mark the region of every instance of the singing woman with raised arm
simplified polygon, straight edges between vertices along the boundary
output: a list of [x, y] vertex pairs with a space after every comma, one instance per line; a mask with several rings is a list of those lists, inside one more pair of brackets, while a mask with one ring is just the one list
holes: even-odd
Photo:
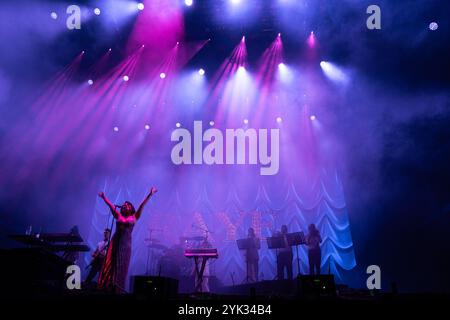
[[119, 207], [120, 211], [117, 210], [117, 206], [113, 205], [103, 192], [100, 192], [99, 195], [105, 202], [110, 209], [112, 214], [116, 221], [116, 229], [109, 246], [107, 253], [98, 282], [99, 288], [117, 293], [125, 293], [125, 284], [128, 272], [129, 265], [131, 257], [132, 239], [132, 231], [135, 224], [141, 215], [145, 205], [148, 201], [157, 191], [156, 187], [152, 187], [149, 193], [144, 199], [136, 211], [131, 202], [125, 201], [123, 205]]

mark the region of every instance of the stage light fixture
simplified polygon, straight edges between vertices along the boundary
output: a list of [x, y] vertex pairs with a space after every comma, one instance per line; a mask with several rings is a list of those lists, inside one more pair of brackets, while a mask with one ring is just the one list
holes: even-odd
[[241, 2], [241, 0], [231, 0], [231, 3], [235, 5], [242, 3]]
[[193, 0], [186, 0], [184, 1], [185, 5], [189, 7], [193, 5]]
[[145, 7], [143, 3], [138, 3], [137, 6], [138, 10], [142, 11], [142, 9], [143, 11]]
[[244, 121], [244, 124], [248, 124], [249, 120], [248, 119], [244, 119], [243, 123]]
[[438, 24], [435, 22], [431, 22], [429, 25], [429, 29], [433, 31], [437, 30], [438, 28]]
[[101, 14], [101, 10], [99, 8], [95, 8], [94, 10], [94, 14], [98, 16], [99, 15]]
[[310, 48], [313, 48], [315, 45], [315, 36], [313, 31], [311, 31], [309, 36], [307, 40], [307, 43]]
[[129, 76], [125, 75], [123, 78], [123, 81], [127, 82], [128, 80], [129, 82]]
[[333, 81], [334, 82], [343, 84], [347, 84], [350, 80], [349, 75], [340, 67], [330, 62], [326, 61], [320, 61], [320, 66], [326, 77]]
[[160, 77], [161, 79], [165, 79], [166, 77], [166, 75], [163, 71], [161, 74], [160, 72]]
[[120, 129], [116, 126], [112, 129], [116, 132], [120, 131], [118, 130]]
[[287, 65], [283, 63], [279, 63], [278, 66], [278, 77], [281, 82], [286, 83], [291, 83], [294, 77], [294, 75], [292, 71]]
[[311, 115], [310, 118], [310, 120], [314, 121], [315, 119], [316, 121], [316, 116], [315, 115]]
[[201, 67], [198, 71], [198, 74], [202, 76], [205, 74], [205, 70], [202, 68]]
[[147, 123], [144, 128], [147, 130], [151, 129], [150, 128], [150, 127]]
[[277, 117], [276, 120], [276, 122], [280, 124], [282, 122], [282, 118], [281, 117]]
[[178, 121], [176, 124], [177, 129], [178, 128], [182, 127], [181, 126], [181, 125]]
[[209, 122], [210, 126], [214, 126], [215, 122], [213, 121], [211, 121]]
[[50, 16], [52, 16], [50, 17], [55, 20], [59, 17], [58, 16], [56, 12], [51, 12]]
[[92, 83], [94, 83], [92, 79], [89, 79], [87, 82], [89, 86], [90, 84], [90, 86], [94, 84]]

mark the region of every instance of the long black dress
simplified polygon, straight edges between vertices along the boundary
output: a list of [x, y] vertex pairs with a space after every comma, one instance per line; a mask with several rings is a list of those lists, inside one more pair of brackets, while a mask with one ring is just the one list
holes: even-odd
[[99, 279], [99, 288], [117, 293], [121, 293], [125, 292], [125, 285], [131, 256], [132, 236], [132, 232], [135, 222], [136, 221], [116, 221], [116, 230], [111, 240], [103, 267]]

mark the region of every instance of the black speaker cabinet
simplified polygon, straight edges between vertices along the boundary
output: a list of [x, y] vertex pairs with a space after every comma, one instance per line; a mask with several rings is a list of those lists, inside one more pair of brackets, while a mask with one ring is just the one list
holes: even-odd
[[298, 278], [299, 290], [299, 294], [303, 296], [311, 296], [315, 297], [326, 296], [328, 297], [336, 295], [336, 289], [333, 275], [303, 275]]
[[176, 298], [178, 294], [178, 280], [170, 278], [165, 277], [147, 276], [131, 276], [131, 290], [133, 294], [141, 298], [160, 299], [167, 299]]

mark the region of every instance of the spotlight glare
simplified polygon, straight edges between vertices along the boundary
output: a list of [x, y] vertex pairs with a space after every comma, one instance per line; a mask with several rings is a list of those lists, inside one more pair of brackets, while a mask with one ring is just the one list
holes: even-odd
[[307, 43], [310, 48], [313, 48], [315, 45], [315, 36], [313, 31], [312, 30], [307, 40]]
[[178, 128], [182, 127], [181, 126], [181, 125], [178, 121], [176, 124], [177, 129]]
[[241, 1], [242, 0], [231, 0], [231, 3], [235, 5], [239, 4]]
[[95, 8], [94, 10], [94, 14], [98, 16], [99, 15], [101, 14], [101, 10], [99, 8]]
[[145, 7], [143, 3], [138, 3], [137, 6], [138, 10], [142, 11], [143, 9], [144, 11], [144, 7]]
[[129, 76], [125, 75], [123, 78], [123, 81], [127, 82], [128, 80], [129, 82]]
[[294, 77], [294, 75], [293, 73], [287, 65], [283, 63], [279, 63], [278, 66], [278, 74], [279, 80], [284, 83], [291, 83]]
[[315, 119], [316, 121], [316, 116], [315, 115], [311, 115], [310, 118], [310, 120], [314, 121]]
[[163, 71], [161, 74], [160, 72], [160, 77], [161, 79], [165, 79], [166, 77], [166, 75]]
[[348, 75], [344, 72], [345, 71], [336, 65], [330, 62], [324, 61], [320, 61], [320, 66], [324, 74], [332, 81], [341, 83], [346, 84], [348, 83], [350, 79]]
[[147, 130], [151, 129], [150, 128], [150, 127], [147, 123], [144, 128]]
[[281, 123], [282, 122], [282, 118], [281, 117], [277, 117], [276, 120], [277, 123]]
[[244, 121], [244, 124], [248, 124], [249, 120], [248, 119], [244, 119], [243, 123]]
[[205, 70], [202, 68], [201, 67], [198, 71], [198, 74], [202, 76], [205, 74]]
[[58, 16], [56, 12], [51, 12], [50, 16], [52, 16], [50, 17], [55, 20], [59, 17]]
[[437, 22], [431, 22], [429, 25], [429, 29], [433, 31], [437, 30], [438, 28], [438, 26]]
[[190, 6], [189, 7], [193, 5], [193, 0], [185, 0], [184, 2], [186, 6]]
[[118, 130], [120, 129], [116, 126], [112, 129], [116, 132], [120, 131]]
[[92, 83], [94, 83], [92, 79], [89, 79], [87, 82], [89, 86], [90, 84], [90, 86], [94, 84]]
[[214, 124], [214, 121], [211, 121], [209, 122], [210, 126], [214, 126], [215, 122]]

